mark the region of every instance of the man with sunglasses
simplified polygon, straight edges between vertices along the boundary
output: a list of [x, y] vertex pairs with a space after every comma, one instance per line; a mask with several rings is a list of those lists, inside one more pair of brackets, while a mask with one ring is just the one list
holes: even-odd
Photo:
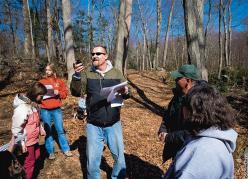
[[[97, 179], [101, 178], [100, 171], [100, 166], [103, 148], [105, 142], [107, 144], [112, 154], [114, 160], [114, 164], [111, 178], [125, 178], [126, 165], [124, 155], [124, 149], [122, 129], [120, 118], [120, 107], [111, 107], [111, 103], [107, 101], [106, 97], [100, 96], [100, 90], [105, 87], [113, 86], [125, 81], [126, 81], [120, 71], [113, 67], [108, 58], [106, 47], [98, 45], [93, 48], [91, 55], [92, 55], [91, 61], [92, 65], [86, 69], [81, 63], [74, 65], [75, 74], [73, 76], [71, 84], [71, 93], [75, 96], [80, 96], [87, 95], [86, 102], [87, 114], [88, 114], [86, 127], [87, 139], [86, 151], [87, 159], [87, 179]], [[125, 87], [119, 91], [124, 97], [128, 97], [128, 88]]]
[[171, 158], [174, 158], [178, 150], [182, 147], [184, 143], [190, 136], [184, 129], [182, 116], [182, 108], [185, 95], [197, 85], [205, 85], [208, 83], [205, 81], [200, 79], [199, 73], [197, 68], [194, 65], [186, 64], [181, 66], [178, 70], [171, 72], [171, 77], [175, 79], [176, 86], [173, 90], [174, 95], [168, 106], [167, 110], [164, 114], [162, 122], [158, 132], [159, 140], [165, 143], [163, 153], [163, 160], [164, 162]]

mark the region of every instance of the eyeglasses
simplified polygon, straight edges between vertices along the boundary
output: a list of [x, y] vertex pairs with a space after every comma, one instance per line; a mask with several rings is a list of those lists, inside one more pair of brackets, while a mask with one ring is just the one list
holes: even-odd
[[103, 54], [104, 55], [107, 53], [97, 52], [95, 53], [91, 53], [92, 56], [96, 55], [99, 56]]

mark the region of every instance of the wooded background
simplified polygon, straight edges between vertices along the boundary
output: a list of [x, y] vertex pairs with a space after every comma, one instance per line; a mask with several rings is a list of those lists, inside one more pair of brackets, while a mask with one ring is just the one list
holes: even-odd
[[126, 69], [149, 70], [174, 69], [185, 63], [194, 63], [201, 71], [202, 78], [208, 80], [210, 74], [215, 79], [228, 78], [229, 73], [239, 70], [242, 74], [242, 78], [247, 76], [248, 36], [248, 2], [244, 0], [125, 0], [39, 0], [1, 0], [0, 7], [0, 52], [1, 60], [8, 58], [7, 63], [11, 63], [12, 59], [29, 59], [37, 62], [42, 69], [47, 61], [57, 63], [65, 70], [61, 73], [68, 74], [68, 83], [73, 72], [73, 64], [76, 59], [80, 59], [86, 66], [90, 61], [90, 51], [95, 44], [106, 44], [112, 62], [126, 75]]

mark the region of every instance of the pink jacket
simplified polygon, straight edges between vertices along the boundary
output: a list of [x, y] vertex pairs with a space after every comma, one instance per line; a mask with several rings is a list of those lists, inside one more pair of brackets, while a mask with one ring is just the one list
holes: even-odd
[[[35, 144], [38, 143], [39, 139], [40, 129], [40, 118], [39, 113], [37, 109], [33, 104], [27, 103], [28, 99], [24, 96], [17, 95], [14, 100], [13, 105], [14, 109], [14, 113], [12, 119], [12, 134], [15, 136], [25, 135], [25, 142], [26, 146], [30, 146]], [[27, 100], [24, 99], [26, 98]]]

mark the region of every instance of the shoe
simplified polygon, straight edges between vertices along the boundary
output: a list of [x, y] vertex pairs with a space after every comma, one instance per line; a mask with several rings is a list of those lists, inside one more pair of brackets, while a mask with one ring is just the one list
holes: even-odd
[[54, 160], [55, 159], [55, 155], [56, 154], [53, 153], [49, 154], [48, 160], [49, 159], [50, 160]]
[[70, 152], [72, 151], [68, 151], [64, 152], [64, 155], [67, 157], [72, 157], [74, 155]]

